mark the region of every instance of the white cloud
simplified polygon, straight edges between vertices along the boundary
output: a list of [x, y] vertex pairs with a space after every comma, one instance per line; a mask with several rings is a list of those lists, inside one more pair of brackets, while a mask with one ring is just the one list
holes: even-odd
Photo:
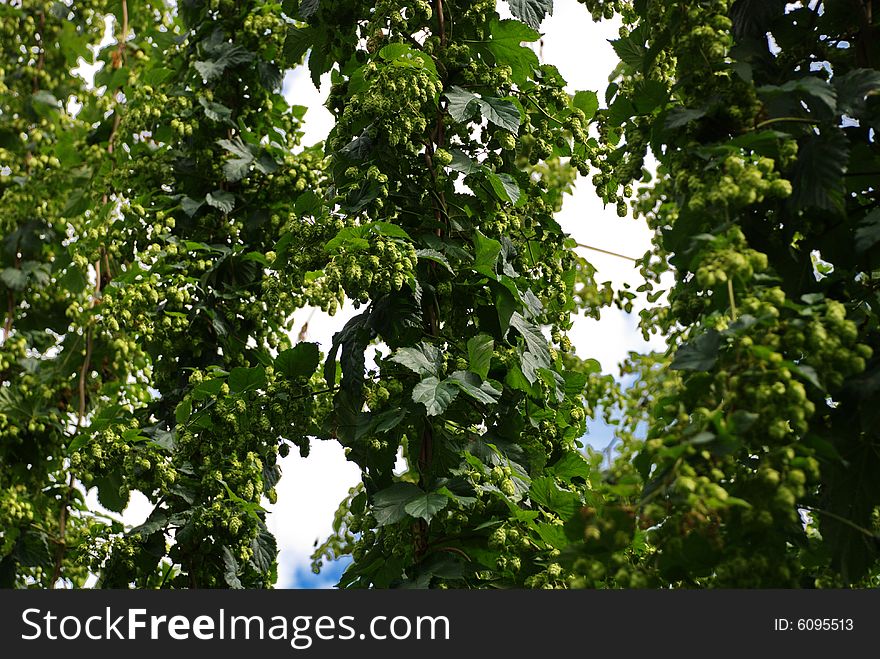
[[336, 441], [313, 441], [308, 458], [301, 458], [295, 449], [281, 462], [282, 476], [277, 487], [278, 500], [267, 517], [267, 525], [276, 538], [279, 546], [279, 587], [291, 588], [302, 587], [301, 572], [308, 573], [311, 554], [316, 540], [322, 542], [330, 533], [333, 516], [340, 502], [360, 479], [360, 472], [356, 465], [346, 460], [341, 446]]

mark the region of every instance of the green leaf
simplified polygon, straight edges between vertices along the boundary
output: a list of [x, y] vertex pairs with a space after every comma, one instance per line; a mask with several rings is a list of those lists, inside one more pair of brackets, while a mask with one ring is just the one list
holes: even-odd
[[193, 217], [196, 212], [204, 205], [205, 201], [203, 200], [199, 201], [191, 198], [191, 197], [184, 195], [181, 200], [181, 208], [189, 217]]
[[364, 226], [369, 230], [380, 235], [412, 241], [407, 232], [398, 225], [389, 222], [381, 221], [377, 221]]
[[466, 394], [482, 403], [489, 405], [496, 404], [502, 392], [496, 389], [488, 383], [480, 383], [480, 378], [476, 374], [465, 371], [456, 371], [443, 382], [448, 382], [454, 385], [460, 389]]
[[447, 110], [452, 118], [457, 122], [464, 123], [475, 117], [478, 110], [478, 97], [474, 94], [456, 86], [453, 86], [444, 94], [448, 101]]
[[593, 91], [579, 91], [574, 94], [572, 105], [584, 112], [585, 116], [588, 121], [594, 117], [599, 107], [599, 103], [597, 93]]
[[531, 27], [537, 29], [540, 25], [546, 15], [552, 15], [553, 9], [553, 0], [508, 0], [509, 7], [513, 16], [522, 21]]
[[72, 454], [87, 444], [91, 441], [91, 437], [87, 434], [79, 434], [68, 444], [68, 454]]
[[811, 366], [804, 364], [796, 364], [791, 367], [792, 371], [801, 378], [814, 386], [820, 391], [824, 391], [824, 388], [819, 380], [816, 370]]
[[420, 249], [415, 251], [418, 258], [428, 260], [442, 265], [450, 274], [454, 275], [455, 273], [448, 260], [445, 255], [438, 251], [433, 249]]
[[502, 334], [506, 334], [511, 322], [511, 318], [520, 306], [515, 296], [505, 287], [498, 286], [494, 288], [495, 305]]
[[47, 535], [43, 532], [30, 530], [23, 533], [15, 545], [14, 555], [20, 565], [28, 567], [39, 567], [50, 568], [54, 563], [54, 554], [49, 548]]
[[567, 453], [548, 470], [556, 477], [568, 481], [574, 478], [581, 478], [588, 482], [591, 472], [591, 468], [589, 462], [585, 459], [581, 453], [572, 451]]
[[608, 40], [617, 55], [623, 63], [637, 70], [641, 70], [644, 63], [647, 51], [642, 40], [636, 38], [636, 32], [627, 37], [615, 40]]
[[287, 66], [292, 68], [302, 63], [303, 58], [308, 50], [313, 46], [315, 35], [315, 28], [306, 26], [308, 27], [289, 27], [287, 35], [284, 43], [283, 54], [283, 61]]
[[261, 572], [266, 573], [270, 573], [274, 567], [278, 551], [276, 541], [274, 536], [265, 526], [261, 524], [256, 536], [251, 542], [251, 548], [253, 552], [252, 564]]
[[484, 334], [480, 334], [468, 340], [467, 347], [470, 371], [485, 379], [488, 374], [494, 352], [494, 341], [491, 336]]
[[716, 330], [709, 331], [689, 341], [678, 348], [670, 368], [676, 370], [707, 371], [715, 364], [721, 343], [721, 336]]
[[529, 351], [537, 353], [541, 352], [549, 354], [548, 342], [538, 326], [525, 319], [519, 312], [512, 314], [511, 321], [511, 326], [517, 330], [524, 339]]
[[782, 85], [767, 85], [757, 88], [758, 93], [768, 96], [789, 95], [796, 93], [809, 99], [815, 99], [819, 104], [815, 109], [827, 116], [833, 115], [837, 108], [837, 90], [828, 82], [816, 76], [809, 75], [802, 78], [788, 81]]
[[534, 385], [539, 378], [539, 371], [550, 367], [551, 363], [548, 344], [539, 327], [528, 321], [518, 312], [514, 312], [511, 317], [510, 324], [523, 338], [525, 343], [520, 355], [520, 363], [523, 374], [530, 384]]
[[113, 512], [122, 513], [128, 504], [129, 498], [129, 493], [123, 490], [123, 482], [120, 473], [112, 473], [107, 476], [96, 479], [93, 483], [97, 486], [98, 492], [98, 500], [101, 505]]
[[223, 171], [228, 181], [233, 182], [237, 181], [244, 177], [248, 172], [249, 167], [255, 158], [248, 146], [243, 143], [240, 137], [236, 137], [232, 140], [222, 139], [217, 141], [218, 145], [226, 149], [236, 156], [225, 161], [223, 165]]
[[519, 199], [521, 193], [518, 185], [511, 175], [505, 173], [497, 174], [487, 170], [488, 179], [493, 191], [501, 202], [509, 202], [515, 205]]
[[454, 385], [447, 381], [441, 381], [436, 377], [431, 376], [418, 383], [414, 388], [412, 394], [412, 400], [417, 403], [421, 403], [425, 405], [428, 416], [436, 416], [443, 413], [456, 396], [459, 391]]
[[332, 68], [334, 63], [329, 50], [330, 45], [327, 30], [320, 30], [320, 37], [312, 46], [308, 59], [308, 65], [312, 81], [316, 88], [320, 88], [321, 84], [321, 76]]
[[732, 432], [736, 434], [740, 434], [748, 431], [760, 417], [757, 413], [752, 412], [745, 410], [737, 410], [731, 414], [729, 420]]
[[417, 498], [425, 495], [422, 489], [411, 483], [396, 483], [375, 493], [373, 497], [373, 511], [378, 526], [383, 526], [401, 521], [407, 517], [406, 505]]
[[469, 175], [483, 170], [483, 166], [473, 160], [458, 149], [453, 148], [449, 150], [452, 156], [452, 160], [448, 167], [465, 175]]
[[206, 117], [214, 121], [223, 123], [232, 124], [231, 120], [232, 110], [224, 105], [209, 100], [203, 96], [199, 96], [198, 99], [205, 112]]
[[666, 85], [656, 80], [648, 80], [635, 83], [631, 98], [636, 111], [640, 115], [646, 115], [651, 113], [665, 105], [669, 98], [669, 93]]
[[323, 200], [317, 193], [311, 190], [308, 190], [297, 197], [294, 206], [297, 213], [304, 215], [315, 217], [320, 217], [324, 208]]
[[738, 41], [743, 37], [764, 37], [769, 30], [773, 19], [782, 14], [787, 3], [783, 0], [736, 0], [732, 5], [730, 11], [730, 17], [733, 23], [733, 31]]
[[445, 507], [449, 502], [449, 498], [443, 494], [434, 492], [430, 493], [422, 493], [420, 492], [418, 496], [405, 504], [404, 509], [407, 513], [413, 517], [423, 519], [429, 523], [434, 515]]
[[841, 213], [844, 207], [844, 177], [849, 159], [849, 142], [843, 130], [837, 128], [823, 129], [821, 134], [812, 133], [800, 142], [797, 161], [791, 178], [793, 190], [790, 200], [796, 209], [815, 208]]
[[207, 194], [204, 201], [209, 205], [220, 210], [226, 214], [230, 213], [235, 207], [235, 195], [231, 193], [220, 190], [216, 190]]
[[302, 342], [292, 348], [281, 352], [275, 360], [275, 369], [291, 381], [299, 378], [309, 378], [316, 370], [320, 360], [319, 348], [316, 343]]
[[416, 347], [405, 347], [399, 348], [395, 354], [391, 357], [391, 360], [404, 366], [420, 376], [439, 376], [441, 364], [441, 356], [439, 351], [434, 345], [423, 342]]
[[560, 489], [556, 484], [554, 478], [550, 476], [544, 476], [533, 480], [529, 489], [529, 497], [533, 502], [537, 503], [554, 512], [564, 519], [572, 517], [581, 504], [579, 497], [576, 493]]
[[221, 76], [228, 67], [253, 61], [253, 54], [240, 46], [229, 43], [225, 43], [218, 47], [215, 51], [217, 55], [215, 59], [196, 61], [193, 65], [205, 81], [210, 82]]
[[455, 477], [448, 480], [444, 478], [439, 481], [442, 486], [437, 488], [437, 492], [443, 494], [457, 503], [465, 507], [470, 507], [477, 503], [476, 491], [469, 481], [461, 477]]
[[880, 241], [880, 208], [875, 208], [860, 221], [855, 232], [855, 247], [858, 252], [864, 252], [870, 249]]
[[361, 161], [367, 158], [371, 153], [373, 149], [373, 141], [374, 127], [371, 125], [363, 129], [360, 135], [352, 140], [341, 149], [339, 153], [355, 161]]
[[175, 407], [175, 419], [178, 424], [185, 424], [190, 418], [192, 411], [192, 402], [188, 399], [184, 399]]
[[498, 126], [507, 130], [514, 134], [518, 133], [521, 117], [519, 109], [512, 101], [493, 97], [481, 97], [454, 85], [444, 94], [448, 100], [447, 110], [452, 118], [457, 122], [466, 123], [475, 117], [478, 111], [484, 118]]
[[689, 108], [679, 107], [673, 109], [666, 114], [666, 119], [663, 126], [667, 130], [673, 130], [684, 126], [706, 115], [707, 111], [705, 108]]
[[512, 80], [517, 84], [524, 84], [531, 76], [534, 69], [538, 68], [539, 62], [536, 54], [531, 48], [520, 45], [525, 42], [534, 42], [540, 40], [540, 33], [517, 20], [500, 20], [493, 18], [490, 24], [491, 39], [486, 46], [495, 58], [497, 65], [508, 64], [512, 70]]
[[483, 117], [498, 126], [509, 131], [514, 135], [518, 134], [521, 118], [520, 109], [510, 100], [484, 96], [478, 100], [478, 104]]
[[535, 529], [543, 542], [551, 547], [563, 549], [571, 544], [567, 536], [563, 526], [552, 524], [536, 524]]
[[10, 289], [14, 291], [21, 291], [27, 286], [27, 276], [21, 269], [9, 267], [3, 270], [0, 274], [0, 280]]
[[410, 46], [411, 45], [400, 43], [394, 43], [384, 46], [379, 52], [379, 56], [393, 65], [426, 70], [435, 79], [439, 78], [433, 59], [425, 53]]
[[334, 334], [332, 344], [325, 361], [324, 376], [328, 386], [332, 387], [336, 385], [337, 364], [336, 358], [341, 346], [342, 352], [340, 356], [339, 363], [342, 368], [342, 382], [344, 387], [349, 390], [357, 390], [361, 387], [364, 377], [364, 351], [371, 337], [365, 326], [370, 320], [370, 312], [364, 312], [353, 317], [348, 321], [341, 331]]
[[129, 532], [129, 536], [139, 536], [142, 538], [146, 538], [161, 530], [165, 529], [168, 525], [169, 519], [168, 513], [156, 506], [143, 524], [132, 528]]
[[550, 364], [549, 357], [541, 353], [535, 353], [524, 348], [520, 350], [520, 363], [523, 374], [530, 385], [534, 385], [541, 378], [539, 373], [541, 369], [549, 368]]
[[475, 259], [474, 270], [488, 276], [494, 276], [496, 263], [501, 250], [501, 243], [495, 239], [489, 238], [478, 229], [474, 233]]
[[366, 232], [365, 228], [361, 226], [351, 226], [340, 229], [336, 236], [326, 243], [323, 247], [329, 252], [334, 251], [341, 247], [345, 246], [354, 249], [365, 249], [369, 248], [369, 241], [363, 237]]
[[610, 125], [617, 126], [621, 125], [632, 117], [636, 115], [636, 109], [628, 97], [624, 95], [620, 95], [612, 102], [607, 111], [607, 118]]
[[266, 377], [265, 368], [261, 366], [251, 367], [252, 368], [238, 367], [232, 369], [228, 378], [228, 384], [231, 392], [240, 393], [265, 387], [267, 383]]
[[224, 569], [223, 577], [226, 584], [233, 589], [242, 589], [243, 586], [238, 576], [239, 570], [239, 566], [237, 561], [228, 547], [224, 545], [221, 551]]
[[[845, 583], [849, 584], [864, 576], [876, 563], [878, 556], [877, 536], [874, 531], [873, 519], [880, 499], [880, 480], [876, 476], [880, 471], [880, 459], [874, 441], [853, 441], [860, 431], [860, 424], [856, 414], [843, 414], [834, 420], [835, 427], [829, 435], [835, 438], [834, 445], [842, 460], [833, 460], [822, 464], [823, 489], [822, 510], [817, 512], [820, 531], [831, 553], [833, 568], [839, 571]], [[869, 403], [870, 398], [866, 398], [863, 403]], [[876, 402], [876, 392], [872, 398]]]

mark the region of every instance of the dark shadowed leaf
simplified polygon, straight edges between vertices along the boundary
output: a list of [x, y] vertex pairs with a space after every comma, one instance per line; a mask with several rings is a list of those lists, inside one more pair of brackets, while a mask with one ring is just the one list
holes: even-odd
[[280, 353], [275, 360], [275, 368], [289, 379], [306, 378], [310, 377], [316, 370], [320, 360], [319, 349], [317, 343], [301, 342], [294, 347]]
[[855, 233], [855, 243], [856, 249], [860, 252], [864, 252], [880, 242], [880, 209], [874, 209], [863, 218], [859, 223]]
[[711, 368], [715, 363], [721, 343], [721, 336], [716, 330], [709, 331], [691, 340], [679, 347], [670, 367], [675, 370], [682, 370], [705, 371]]
[[837, 91], [839, 112], [855, 117], [859, 117], [865, 109], [867, 96], [877, 96], [880, 91], [880, 71], [873, 69], [866, 69], [862, 68], [853, 70], [840, 77], [834, 75], [832, 82]]
[[11, 267], [3, 270], [0, 274], [0, 278], [5, 286], [14, 291], [21, 291], [27, 286], [27, 276], [21, 269]]
[[289, 66], [295, 66], [301, 63], [307, 51], [312, 47], [315, 35], [313, 27], [290, 27], [284, 44], [283, 55], [284, 63]]
[[373, 495], [373, 511], [378, 527], [398, 522], [408, 517], [405, 508], [408, 503], [425, 494], [423, 490], [411, 483], [396, 483]]
[[785, 0], [736, 0], [730, 8], [730, 17], [733, 23], [733, 33], [739, 39], [746, 37], [764, 37], [772, 24], [773, 19], [783, 14], [786, 4]]
[[226, 123], [231, 123], [231, 109], [219, 103], [208, 100], [203, 96], [199, 96], [198, 99], [205, 112], [205, 115], [210, 119], [214, 121]]
[[251, 368], [237, 367], [232, 369], [228, 378], [228, 384], [231, 392], [239, 393], [264, 388], [267, 384], [265, 368], [261, 366]]
[[798, 209], [813, 208], [837, 212], [842, 212], [844, 201], [844, 184], [843, 177], [848, 165], [849, 155], [849, 142], [843, 131], [837, 128], [823, 130], [820, 134], [811, 134], [801, 141], [797, 159], [792, 178], [793, 193], [790, 199], [793, 206]]

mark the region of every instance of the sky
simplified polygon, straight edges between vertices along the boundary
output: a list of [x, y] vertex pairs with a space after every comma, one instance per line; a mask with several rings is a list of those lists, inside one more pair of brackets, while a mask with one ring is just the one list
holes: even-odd
[[[305, 460], [294, 450], [280, 463], [283, 475], [277, 487], [277, 503], [268, 507], [267, 523], [280, 545], [278, 588], [333, 588], [348, 561], [325, 565], [321, 575], [312, 574], [309, 559], [316, 541], [321, 542], [329, 535], [334, 512], [351, 487], [360, 481], [358, 468], [345, 459], [342, 449], [336, 442], [315, 440]], [[575, 0], [556, 0], [553, 15], [542, 23], [541, 61], [556, 65], [569, 84], [567, 91], [597, 90], [601, 100], [617, 58], [607, 40], [617, 38], [617, 23], [593, 24], [588, 11]], [[581, 243], [637, 258], [650, 248], [651, 233], [642, 219], [619, 218], [613, 205], [605, 209], [586, 178], [579, 177], [572, 195], [568, 196], [557, 218], [564, 230]], [[638, 316], [613, 309], [604, 309], [600, 321], [578, 317], [569, 336], [579, 357], [598, 359], [605, 373], [618, 374], [617, 366], [632, 351], [663, 349], [662, 339], [646, 343], [637, 328]], [[283, 91], [290, 103], [307, 106], [302, 144], [309, 146], [323, 140], [333, 125], [333, 116], [322, 106], [329, 88], [329, 75], [325, 76], [320, 90], [314, 87], [304, 66], [287, 74]], [[295, 337], [308, 322], [305, 339], [319, 343], [325, 353], [334, 334], [355, 311], [347, 304], [334, 318], [309, 308], [295, 313], [291, 330]], [[581, 250], [597, 270], [597, 282], [611, 281], [616, 287], [629, 282], [635, 289], [642, 281], [637, 269], [627, 260], [593, 251]], [[123, 518], [130, 524], [141, 524], [152, 508], [143, 496], [135, 492]], [[587, 442], [602, 449], [612, 440], [611, 429], [600, 422], [590, 422]], [[97, 505], [93, 491], [88, 499], [91, 505]]]

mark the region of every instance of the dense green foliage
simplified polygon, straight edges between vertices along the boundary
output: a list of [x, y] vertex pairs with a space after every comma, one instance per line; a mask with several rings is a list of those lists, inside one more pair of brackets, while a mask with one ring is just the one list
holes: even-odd
[[[595, 92], [567, 93], [561, 74], [531, 50], [552, 0], [508, 0], [503, 20], [494, 1], [224, 0], [34, 0], [0, 5], [0, 289], [7, 306], [0, 354], [0, 586], [80, 586], [94, 573], [103, 587], [269, 587], [276, 581], [276, 547], [261, 502], [275, 500], [279, 457], [317, 441], [338, 441], [363, 475], [337, 513], [333, 536], [315, 551], [315, 563], [351, 554], [341, 587], [821, 587], [872, 583], [877, 574], [880, 489], [876, 258], [880, 249], [880, 157], [875, 132], [880, 126], [880, 6], [873, 0], [813, 1], [808, 7], [747, 0], [583, 2], [596, 20], [620, 17], [619, 58], [602, 110]], [[577, 172], [591, 176], [599, 197], [626, 216], [629, 202], [655, 232], [654, 249], [640, 261], [651, 308], [641, 312], [643, 332], [668, 336], [667, 354], [633, 355], [623, 368], [625, 386], [574, 355], [567, 333], [577, 312], [597, 317], [604, 305], [632, 309], [633, 293], [601, 285], [554, 218]], [[285, 71], [298, 65], [333, 82], [327, 104], [337, 121], [324, 145], [299, 145], [305, 110], [279, 94]], [[291, 342], [290, 315], [309, 304], [334, 314], [347, 298], [359, 308], [321, 356], [317, 343]], [[133, 529], [88, 507], [83, 492], [95, 486], [103, 507], [120, 513], [137, 490], [156, 506], [145, 523]], [[579, 441], [597, 414], [616, 426], [617, 450], [609, 464]], [[103, 63], [91, 85], [73, 71], [79, 57]]]

